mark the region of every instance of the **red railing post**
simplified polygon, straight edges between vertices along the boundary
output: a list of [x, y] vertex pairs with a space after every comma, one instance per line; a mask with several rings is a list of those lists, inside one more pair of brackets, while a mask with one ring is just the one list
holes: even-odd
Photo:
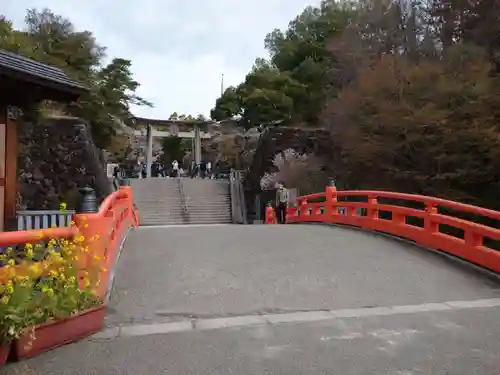
[[327, 221], [327, 222], [331, 222], [335, 221], [333, 216], [338, 216], [338, 207], [337, 190], [335, 186], [327, 186], [325, 192], [325, 217]]
[[299, 217], [307, 216], [309, 215], [309, 211], [307, 207], [307, 199], [303, 198], [299, 198], [301, 199], [298, 199], [298, 205], [300, 210], [299, 213]]
[[439, 231], [439, 224], [432, 219], [432, 216], [438, 213], [437, 207], [436, 207], [434, 203], [426, 203], [426, 205], [425, 210], [427, 214], [424, 219], [424, 228], [428, 235], [429, 234], [433, 234]]
[[464, 240], [466, 245], [473, 247], [478, 247], [483, 245], [483, 237], [481, 234], [475, 233], [471, 230], [470, 229], [465, 231], [464, 236]]
[[133, 191], [131, 187], [129, 186], [122, 186], [121, 188], [120, 186], [120, 191], [124, 192], [126, 194], [127, 210], [127, 215], [130, 215], [132, 219], [134, 227], [138, 227], [139, 225], [139, 219], [137, 214], [134, 209], [133, 195]]
[[372, 196], [368, 196], [368, 202], [367, 217], [372, 220], [376, 220], [379, 219], [379, 214], [378, 209], [374, 206], [376, 206], [378, 202], [376, 197]]

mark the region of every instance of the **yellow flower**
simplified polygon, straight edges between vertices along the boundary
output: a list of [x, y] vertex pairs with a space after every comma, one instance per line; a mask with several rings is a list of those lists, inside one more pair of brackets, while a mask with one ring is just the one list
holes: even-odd
[[85, 239], [83, 235], [79, 235], [75, 238], [75, 242], [78, 243], [83, 243]]
[[50, 270], [49, 273], [49, 277], [56, 278], [58, 277], [58, 272], [54, 270]]
[[28, 259], [32, 259], [34, 254], [33, 255], [33, 250], [31, 249], [27, 249], [26, 252], [26, 256]]
[[8, 264], [10, 266], [14, 266], [15, 264], [15, 260], [13, 259], [9, 259]]
[[53, 297], [54, 295], [54, 290], [51, 288], [42, 288], [42, 292], [48, 296], [49, 297]]
[[61, 203], [60, 206], [60, 211], [66, 211], [67, 209], [67, 204], [65, 203]]
[[12, 247], [8, 247], [7, 250], [7, 254], [11, 254], [13, 250]]
[[40, 267], [38, 263], [35, 263], [30, 266], [30, 271], [34, 273], [39, 273], [40, 271]]
[[27, 285], [29, 281], [29, 277], [25, 276], [21, 276], [17, 277], [17, 278], [21, 285]]
[[10, 297], [8, 296], [3, 296], [0, 300], [1, 303], [4, 304], [8, 304], [10, 300]]

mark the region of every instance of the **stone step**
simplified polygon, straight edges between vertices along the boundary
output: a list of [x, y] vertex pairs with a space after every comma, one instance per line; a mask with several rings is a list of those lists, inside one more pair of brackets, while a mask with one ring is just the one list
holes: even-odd
[[[157, 179], [135, 180], [131, 183], [134, 193], [134, 200], [139, 211], [140, 225], [160, 225], [195, 224], [231, 223], [231, 201], [228, 181], [204, 180], [196, 179]], [[182, 184], [182, 197], [179, 183]], [[186, 209], [182, 209], [184, 204]]]

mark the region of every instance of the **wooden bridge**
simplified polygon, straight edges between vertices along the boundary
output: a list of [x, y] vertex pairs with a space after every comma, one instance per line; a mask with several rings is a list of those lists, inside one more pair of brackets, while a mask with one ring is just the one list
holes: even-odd
[[[490, 375], [497, 372], [500, 352], [500, 328], [497, 323], [500, 310], [500, 254], [496, 249], [500, 232], [495, 226], [500, 218], [499, 212], [431, 197], [378, 191], [341, 191], [329, 186], [324, 192], [298, 198], [287, 212], [288, 225], [194, 225], [139, 227], [129, 233], [118, 261], [117, 255], [128, 230], [137, 224], [130, 188], [124, 188], [104, 202], [89, 230], [98, 230], [104, 237], [100, 247], [92, 250], [103, 252], [116, 279], [108, 308], [104, 330], [88, 339], [57, 349], [27, 361], [6, 366], [5, 374], [267, 374], [384, 374], [413, 375], [419, 374]], [[29, 232], [0, 233], [0, 243], [29, 241]], [[52, 235], [71, 236], [82, 229], [77, 218], [75, 227]], [[273, 209], [267, 209], [266, 224], [274, 223]]]

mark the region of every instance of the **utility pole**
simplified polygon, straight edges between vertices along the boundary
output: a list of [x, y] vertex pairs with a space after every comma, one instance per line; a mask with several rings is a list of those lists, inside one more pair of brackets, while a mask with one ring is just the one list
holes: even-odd
[[223, 95], [224, 91], [224, 75], [222, 72], [221, 81], [221, 96]]

